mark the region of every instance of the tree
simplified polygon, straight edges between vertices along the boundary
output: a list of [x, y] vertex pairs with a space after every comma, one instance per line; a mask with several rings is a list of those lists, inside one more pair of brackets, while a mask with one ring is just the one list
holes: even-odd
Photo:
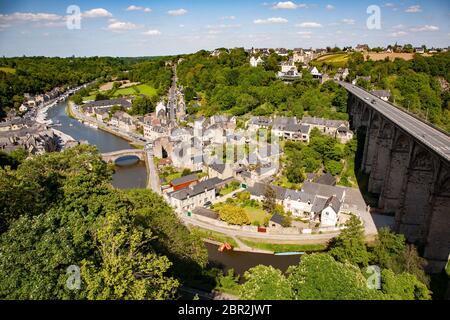
[[364, 228], [360, 219], [353, 215], [346, 223], [346, 226], [337, 237], [333, 239], [330, 245], [330, 253], [337, 261], [344, 262], [348, 262], [362, 267], [368, 265], [369, 257], [364, 239]]
[[240, 288], [240, 298], [244, 300], [288, 300], [292, 298], [290, 284], [280, 270], [276, 269], [271, 266], [259, 265], [250, 269], [243, 274], [246, 281]]
[[106, 216], [99, 229], [94, 237], [98, 243], [99, 262], [86, 259], [82, 261], [81, 275], [86, 285], [87, 298], [104, 300], [115, 299], [130, 299], [134, 300], [163, 299], [172, 299], [179, 284], [177, 280], [165, 275], [171, 264], [167, 258], [144, 250], [153, 238], [151, 231], [135, 229], [129, 225], [128, 219], [115, 212]]
[[379, 294], [376, 290], [372, 290], [368, 288], [364, 277], [359, 268], [347, 262], [343, 263], [336, 261], [331, 255], [323, 253], [311, 254], [303, 256], [299, 265], [289, 267], [288, 272], [288, 280], [293, 292], [294, 299], [303, 300], [347, 300], [374, 299], [379, 298]]
[[135, 115], [144, 115], [155, 111], [156, 105], [154, 98], [152, 98], [142, 95], [140, 95], [133, 100], [132, 107], [130, 113], [130, 114]]
[[266, 212], [271, 213], [274, 211], [276, 204], [276, 191], [268, 184], [265, 185], [263, 204], [263, 208]]
[[[200, 238], [191, 234], [184, 225], [180, 224], [172, 209], [157, 195], [149, 190], [135, 190], [123, 191], [114, 189], [110, 184], [111, 171], [101, 158], [94, 146], [81, 145], [59, 153], [49, 153], [25, 160], [16, 170], [0, 170], [0, 203], [3, 233], [0, 237], [0, 299], [75, 299], [96, 298], [135, 298], [146, 297], [159, 298], [170, 297], [176, 283], [173, 278], [182, 278], [186, 281], [191, 277], [196, 277], [206, 265], [207, 253]], [[68, 279], [67, 268], [72, 265], [80, 266], [83, 274], [80, 290], [69, 290], [65, 284]], [[152, 274], [155, 278], [147, 279], [147, 274]]]
[[427, 287], [414, 276], [408, 273], [404, 273], [397, 275], [391, 270], [387, 269], [382, 271], [382, 281], [381, 288], [382, 292], [388, 296], [388, 299], [399, 300], [431, 300], [430, 292]]
[[230, 224], [241, 225], [251, 224], [247, 214], [243, 208], [230, 204], [225, 204], [220, 207], [219, 212], [219, 216], [221, 220], [225, 221]]

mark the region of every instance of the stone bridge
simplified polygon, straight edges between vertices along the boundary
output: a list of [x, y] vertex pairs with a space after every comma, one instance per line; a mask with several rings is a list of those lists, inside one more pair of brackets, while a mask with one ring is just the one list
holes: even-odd
[[409, 241], [417, 244], [429, 264], [428, 269], [432, 272], [440, 272], [448, 261], [450, 249], [450, 135], [437, 129], [360, 88], [347, 83], [339, 82], [349, 92], [348, 108], [352, 129], [366, 134], [365, 138], [361, 168], [369, 176], [368, 191], [379, 195], [378, 206], [383, 212], [395, 214], [395, 231], [404, 234]]
[[134, 156], [138, 157], [141, 161], [144, 161], [146, 152], [144, 150], [138, 149], [128, 149], [124, 150], [120, 150], [102, 154], [102, 158], [105, 162], [109, 163], [113, 163], [118, 159], [125, 156]]

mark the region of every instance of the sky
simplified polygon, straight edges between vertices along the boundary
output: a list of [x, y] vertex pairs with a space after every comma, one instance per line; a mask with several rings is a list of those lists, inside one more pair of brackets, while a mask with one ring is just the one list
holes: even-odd
[[419, 1], [399, 0], [376, 1], [372, 0], [347, 1], [317, 0], [310, 2], [296, 2], [292, 1], [268, 2], [257, 0], [151, 0], [147, 1], [133, 0], [112, 1], [98, 0], [42, 0], [38, 1], [22, 0], [0, 0], [0, 55], [5, 56], [123, 56], [151, 56], [190, 53], [203, 49], [210, 50], [221, 47], [318, 48], [329, 46], [352, 46], [365, 43], [372, 47], [397, 43], [401, 44], [410, 43], [417, 47], [424, 44], [428, 47], [448, 47], [450, 43], [450, 0]]

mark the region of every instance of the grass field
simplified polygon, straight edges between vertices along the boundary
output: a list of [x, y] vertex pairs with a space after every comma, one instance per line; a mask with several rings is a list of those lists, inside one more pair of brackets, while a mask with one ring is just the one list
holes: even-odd
[[315, 64], [319, 66], [325, 63], [329, 65], [332, 65], [338, 67], [345, 67], [350, 56], [349, 54], [345, 53], [338, 53], [334, 54], [328, 54], [320, 57], [315, 60]]
[[[141, 94], [151, 97], [156, 95], [157, 94], [157, 90], [153, 87], [151, 85], [145, 84], [142, 84], [138, 85], [125, 88], [121, 88], [114, 91], [111, 97], [112, 98], [114, 98], [120, 96], [133, 96]], [[87, 96], [83, 97], [83, 101], [94, 100], [98, 92], [99, 91], [93, 91]], [[105, 93], [104, 91], [103, 94]]]
[[327, 248], [325, 244], [280, 244], [270, 243], [255, 241], [253, 239], [245, 238], [239, 238], [243, 243], [251, 247], [263, 250], [271, 251], [276, 252], [288, 252], [297, 251], [301, 252], [316, 251], [323, 251]]
[[208, 239], [214, 241], [220, 242], [222, 243], [227, 242], [233, 246], [234, 247], [238, 247], [238, 245], [234, 239], [224, 234], [217, 232], [212, 231], [197, 227], [193, 227], [192, 229], [191, 227], [191, 233], [195, 234], [202, 238], [203, 239]]
[[17, 71], [13, 68], [7, 67], [0, 67], [0, 71], [2, 71], [6, 73], [8, 73], [15, 74], [16, 72]]
[[149, 96], [154, 96], [158, 93], [157, 92], [155, 88], [149, 85], [145, 84], [141, 84], [141, 85], [134, 86], [126, 88], [117, 89], [112, 96], [116, 97], [120, 95], [126, 96], [127, 95], [134, 95], [143, 94]]
[[251, 223], [257, 222], [261, 225], [263, 225], [265, 221], [266, 217], [270, 216], [262, 209], [248, 206], [247, 205], [244, 209], [248, 216]]

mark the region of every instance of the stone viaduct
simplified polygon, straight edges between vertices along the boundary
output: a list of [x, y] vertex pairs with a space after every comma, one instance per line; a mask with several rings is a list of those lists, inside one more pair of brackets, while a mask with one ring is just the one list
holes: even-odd
[[369, 174], [368, 187], [369, 192], [379, 195], [378, 206], [381, 211], [395, 214], [395, 231], [404, 234], [409, 241], [418, 245], [423, 251], [423, 256], [427, 259], [429, 272], [440, 272], [448, 261], [450, 249], [450, 136], [409, 114], [357, 87], [347, 83], [339, 82], [349, 92], [348, 107], [352, 129], [356, 131], [365, 132], [365, 139], [361, 167], [364, 173]]

